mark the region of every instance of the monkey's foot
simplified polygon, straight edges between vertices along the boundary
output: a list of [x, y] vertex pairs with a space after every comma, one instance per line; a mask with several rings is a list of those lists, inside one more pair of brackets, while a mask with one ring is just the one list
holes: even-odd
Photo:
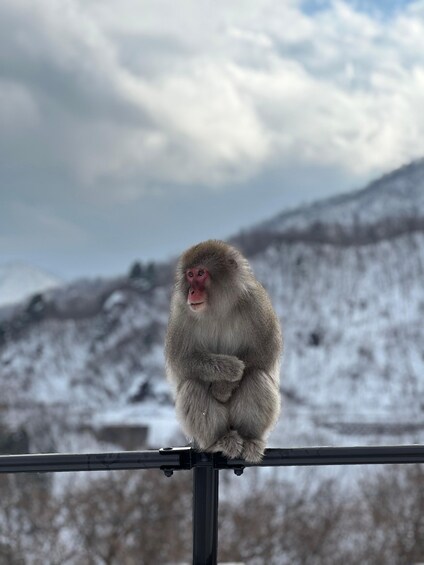
[[247, 462], [254, 463], [258, 463], [263, 459], [264, 451], [266, 446], [265, 441], [258, 439], [250, 439], [248, 440], [244, 440], [244, 444], [242, 452], [242, 456]]
[[211, 392], [215, 399], [222, 403], [226, 403], [230, 398], [233, 392], [238, 386], [238, 382], [223, 381], [220, 381], [212, 383], [211, 388]]
[[242, 454], [243, 448], [243, 440], [240, 436], [237, 431], [231, 430], [215, 442], [208, 450], [212, 452], [221, 452], [225, 455], [230, 458], [238, 458]]

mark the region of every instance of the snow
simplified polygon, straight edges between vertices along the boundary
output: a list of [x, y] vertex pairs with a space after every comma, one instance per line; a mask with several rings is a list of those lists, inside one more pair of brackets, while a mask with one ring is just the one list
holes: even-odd
[[111, 310], [118, 307], [125, 305], [127, 300], [124, 292], [117, 290], [110, 295], [105, 302], [103, 306], [104, 310], [107, 311]]
[[52, 275], [37, 268], [21, 263], [8, 263], [0, 266], [0, 306], [9, 304], [21, 301], [33, 294], [41, 292], [58, 286], [64, 283], [59, 278]]
[[179, 426], [175, 416], [175, 411], [171, 405], [161, 406], [157, 404], [154, 400], [150, 400], [139, 405], [125, 405], [118, 407], [113, 406], [108, 410], [96, 415], [92, 421], [95, 426], [124, 424], [131, 425], [147, 426], [149, 430], [148, 437], [148, 442], [149, 448], [155, 449], [156, 448], [167, 447], [171, 439], [178, 436], [179, 432]]

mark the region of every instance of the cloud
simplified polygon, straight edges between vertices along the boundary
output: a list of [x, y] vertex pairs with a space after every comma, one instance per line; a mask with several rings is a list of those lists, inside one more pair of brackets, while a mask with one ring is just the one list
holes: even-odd
[[0, 80], [0, 128], [3, 136], [8, 135], [13, 135], [19, 131], [31, 129], [39, 122], [39, 115], [34, 101], [29, 92], [19, 84], [6, 80]]
[[149, 85], [134, 85], [134, 98], [145, 108], [163, 135], [163, 143], [155, 147], [158, 151], [149, 162], [159, 179], [181, 183], [199, 183], [205, 186], [210, 186], [243, 179], [249, 176], [263, 164], [269, 150], [267, 135], [255, 112], [251, 101], [243, 97], [235, 82], [231, 65], [222, 64], [207, 60], [193, 60], [186, 65], [186, 73], [182, 75], [176, 72], [151, 80]]
[[[0, 7], [0, 57], [2, 76], [0, 83], [0, 125], [0, 146], [7, 148], [3, 158], [11, 168], [63, 169], [63, 175], [74, 180], [75, 190], [118, 197], [116, 187], [123, 185], [122, 199], [133, 199], [154, 187], [216, 189], [246, 182], [268, 169], [292, 164], [342, 167], [353, 176], [373, 175], [424, 154], [424, 119], [421, 110], [424, 87], [424, 12], [422, 1], [394, 14], [388, 26], [386, 19], [361, 11], [340, 0], [325, 4], [315, 13], [304, 12], [301, 2], [239, 1], [218, 5], [210, 0], [144, 2], [125, 0], [118, 6], [110, 0], [4, 0]], [[14, 123], [14, 142], [10, 143], [10, 129]]]
[[89, 240], [89, 236], [83, 228], [67, 218], [59, 216], [56, 211], [45, 205], [29, 204], [17, 201], [13, 201], [7, 205], [6, 214], [7, 219], [2, 225], [0, 232], [0, 252], [7, 254], [14, 252], [20, 252], [28, 247], [28, 241], [34, 248], [42, 248], [46, 250], [66, 250], [66, 242], [76, 245], [85, 245]]

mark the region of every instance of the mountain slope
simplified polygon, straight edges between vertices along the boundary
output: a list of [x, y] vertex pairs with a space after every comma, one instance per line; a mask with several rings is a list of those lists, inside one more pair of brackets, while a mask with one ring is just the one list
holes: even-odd
[[289, 212], [284, 212], [267, 221], [239, 234], [233, 238], [234, 243], [245, 249], [252, 256], [262, 253], [268, 246], [278, 241], [289, 243], [297, 242], [316, 243], [328, 243], [342, 246], [371, 244], [403, 235], [408, 233], [424, 231], [424, 159], [411, 163], [373, 182], [363, 189], [320, 201]]
[[[420, 161], [386, 176], [361, 191], [322, 202], [273, 219], [235, 239], [244, 247], [256, 274], [269, 291], [283, 326], [286, 343], [282, 369], [283, 415], [270, 441], [274, 445], [301, 445], [423, 441], [424, 429], [424, 284], [424, 164]], [[30, 434], [36, 420], [43, 427], [47, 417], [52, 434], [51, 445], [60, 442], [60, 450], [93, 444], [82, 431], [109, 423], [136, 423], [150, 427], [149, 444], [157, 447], [174, 442], [178, 431], [168, 387], [164, 379], [163, 345], [172, 281], [171, 264], [140, 269], [136, 278], [126, 277], [77, 282], [47, 293], [37, 305], [24, 303], [0, 317], [0, 378], [2, 389], [1, 407], [6, 420], [29, 430], [33, 449], [45, 447], [37, 433]]]
[[347, 230], [359, 229], [391, 220], [397, 222], [407, 219], [424, 216], [424, 159], [409, 164], [376, 180], [363, 189], [315, 203], [292, 212], [280, 214], [262, 226], [265, 230], [282, 233], [294, 229], [301, 231], [317, 224], [339, 225]]

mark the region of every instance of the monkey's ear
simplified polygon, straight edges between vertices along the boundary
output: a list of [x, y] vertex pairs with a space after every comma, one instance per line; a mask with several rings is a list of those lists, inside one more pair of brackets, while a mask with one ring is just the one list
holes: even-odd
[[229, 258], [228, 259], [228, 264], [231, 269], [236, 270], [238, 268], [238, 264], [236, 260], [232, 257], [231, 257]]

